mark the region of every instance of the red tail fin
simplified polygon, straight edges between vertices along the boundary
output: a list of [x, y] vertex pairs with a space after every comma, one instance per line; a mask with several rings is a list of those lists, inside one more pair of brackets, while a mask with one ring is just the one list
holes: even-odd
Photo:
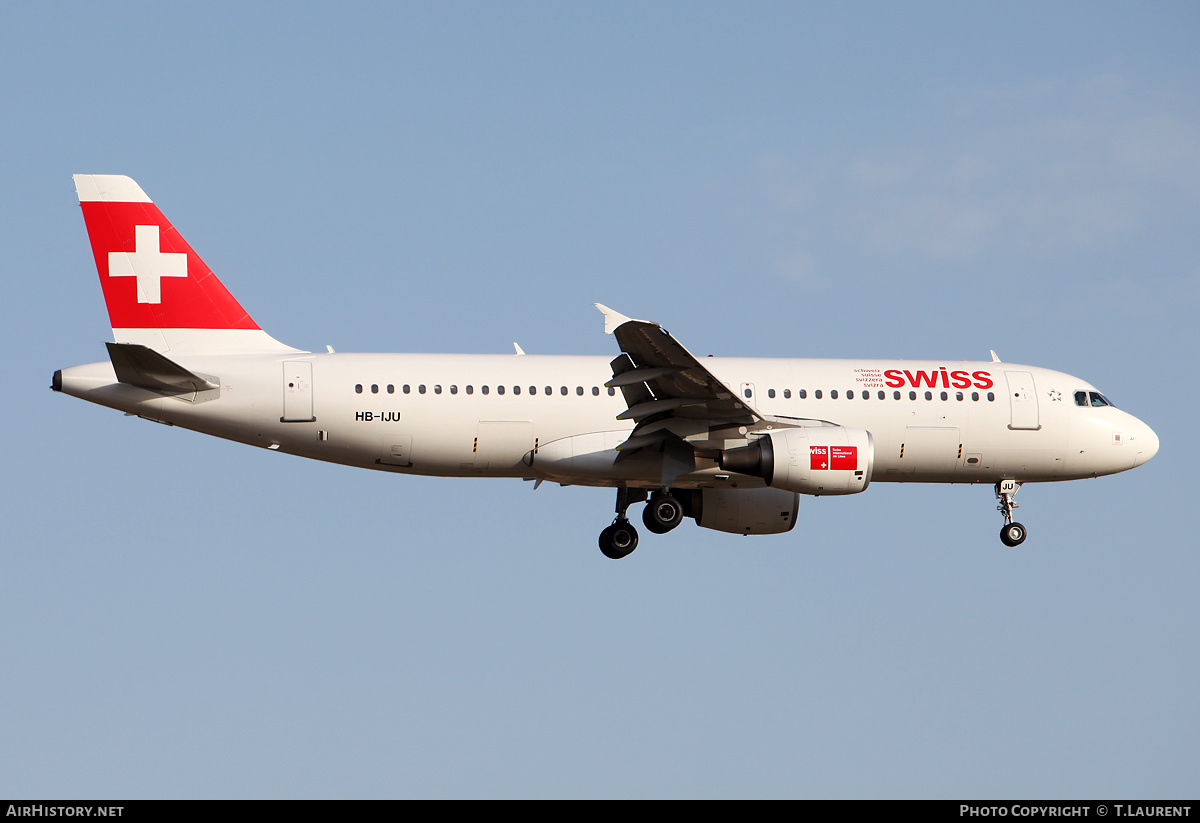
[[170, 350], [179, 355], [243, 352], [295, 351], [265, 334], [138, 185], [129, 177], [113, 175], [74, 175], [76, 185], [116, 341], [139, 343], [161, 352]]

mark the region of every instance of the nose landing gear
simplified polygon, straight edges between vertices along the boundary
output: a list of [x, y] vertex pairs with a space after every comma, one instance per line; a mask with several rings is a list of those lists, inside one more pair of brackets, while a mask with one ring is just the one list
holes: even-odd
[[1003, 544], [1009, 547], [1014, 547], [1023, 543], [1027, 536], [1027, 529], [1021, 524], [1013, 521], [1013, 510], [1019, 506], [1014, 499], [1016, 493], [1022, 484], [1015, 480], [1004, 480], [995, 484], [995, 493], [1000, 502], [996, 509], [1005, 517], [1005, 524], [1000, 532], [1000, 538]]

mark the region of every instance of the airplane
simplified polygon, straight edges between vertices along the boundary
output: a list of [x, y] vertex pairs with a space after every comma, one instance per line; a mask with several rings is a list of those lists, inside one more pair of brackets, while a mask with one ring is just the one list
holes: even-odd
[[134, 180], [117, 174], [73, 176], [113, 329], [107, 360], [54, 371], [51, 389], [146, 419], [301, 457], [400, 474], [454, 477], [498, 477], [616, 489], [615, 517], [597, 541], [605, 557], [629, 556], [640, 540], [627, 509], [644, 501], [643, 524], [653, 534], [667, 533], [688, 517], [704, 528], [743, 535], [785, 533], [795, 528], [800, 495], [858, 495], [873, 482], [992, 484], [1004, 522], [1000, 540], [1010, 548], [1024, 542], [1028, 530], [1012, 517], [1021, 484], [1099, 477], [1138, 467], [1156, 455], [1160, 441], [1148, 425], [1116, 407], [1093, 385], [1063, 372], [1000, 361], [922, 361], [696, 357], [662, 327], [596, 304], [620, 351], [616, 357], [527, 355], [514, 343], [515, 354], [383, 354], [304, 351], [285, 345], [261, 329]]

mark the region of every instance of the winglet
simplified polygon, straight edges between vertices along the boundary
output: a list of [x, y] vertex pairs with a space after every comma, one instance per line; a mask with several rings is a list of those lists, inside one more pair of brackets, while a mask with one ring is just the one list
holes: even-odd
[[991, 356], [992, 362], [1001, 362], [1001, 360], [994, 350], [989, 350]]
[[636, 321], [600, 303], [595, 303], [596, 308], [601, 311], [605, 318], [605, 324], [604, 333], [611, 334], [622, 325], [628, 322], [647, 322], [645, 321]]

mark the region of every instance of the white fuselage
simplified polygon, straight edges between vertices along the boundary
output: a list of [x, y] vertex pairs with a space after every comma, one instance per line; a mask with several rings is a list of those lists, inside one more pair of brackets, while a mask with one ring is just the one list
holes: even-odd
[[[620, 391], [604, 387], [612, 377], [608, 358], [583, 356], [307, 353], [298, 354], [179, 357], [180, 365], [211, 378], [221, 389], [194, 397], [171, 397], [117, 382], [111, 363], [98, 363], [61, 370], [63, 392], [164, 423], [304, 457], [386, 471], [426, 475], [542, 478], [567, 484], [653, 487], [660, 484], [661, 461], [644, 454], [617, 462], [614, 448], [628, 437], [634, 423], [615, 419], [627, 407]], [[998, 362], [704, 358], [703, 365], [750, 406], [768, 418], [814, 419], [869, 430], [874, 442], [874, 482], [938, 482], [1055, 481], [1111, 474], [1138, 466], [1157, 452], [1158, 439], [1146, 424], [1112, 406], [1078, 405], [1076, 392], [1096, 392], [1090, 384], [1062, 372]], [[672, 484], [681, 488], [762, 486], [762, 479], [728, 473], [698, 449], [695, 468]]]

